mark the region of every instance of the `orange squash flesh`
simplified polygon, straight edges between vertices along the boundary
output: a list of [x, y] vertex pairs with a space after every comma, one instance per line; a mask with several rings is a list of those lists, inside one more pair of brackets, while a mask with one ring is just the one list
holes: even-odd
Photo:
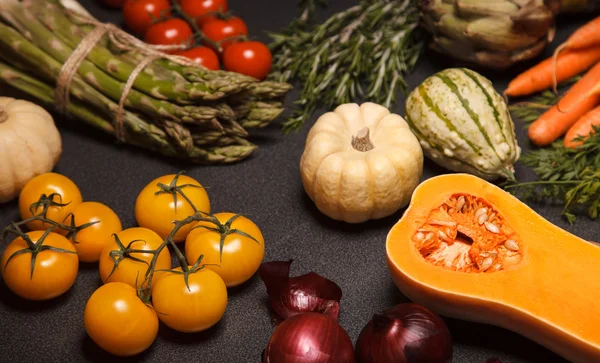
[[[430, 308], [445, 316], [495, 325], [514, 331], [546, 347], [569, 360], [576, 362], [600, 362], [600, 247], [579, 238], [550, 223], [516, 198], [490, 183], [469, 174], [450, 174], [436, 177], [423, 182], [414, 192], [410, 205], [400, 220], [389, 232], [386, 244], [388, 265], [392, 278], [401, 291], [412, 300]], [[516, 262], [504, 264], [499, 270], [489, 269], [484, 272], [471, 268], [455, 271], [443, 266], [436, 266], [419, 251], [419, 241], [424, 235], [415, 236], [426, 225], [431, 225], [432, 212], [461, 195], [483, 199], [500, 215], [506, 228], [514, 232], [514, 239], [518, 241], [520, 258]], [[473, 246], [479, 243], [474, 237]]]

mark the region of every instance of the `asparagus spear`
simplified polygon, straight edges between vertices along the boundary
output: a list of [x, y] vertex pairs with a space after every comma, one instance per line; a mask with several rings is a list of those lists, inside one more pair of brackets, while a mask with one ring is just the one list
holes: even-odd
[[[139, 119], [134, 123], [130, 122], [126, 124], [129, 128], [128, 141], [135, 145], [155, 150], [167, 156], [191, 159], [194, 162], [202, 164], [223, 163], [230, 163], [242, 160], [247, 157], [255, 150], [256, 146], [242, 139], [233, 138], [228, 146], [220, 147], [203, 148], [195, 147], [191, 149], [189, 153], [182, 153], [172, 146], [164, 137], [165, 133]], [[54, 105], [54, 89], [46, 84], [35, 79], [1, 61], [0, 62], [0, 79], [14, 87], [34, 97], [48, 106]], [[78, 100], [73, 100], [67, 107], [70, 114], [106, 132], [114, 134], [114, 128], [110, 122], [98, 115], [97, 111]], [[204, 138], [200, 133], [193, 137], [198, 140], [198, 144], [207, 144], [214, 143], [215, 139]], [[135, 119], [135, 114], [129, 113], [128, 120]], [[148, 143], [150, 136], [156, 143]], [[139, 131], [147, 127], [149, 130]]]
[[[74, 50], [65, 44], [45, 27], [29, 12], [22, 6], [12, 6], [8, 15], [2, 11], [1, 15], [10, 22], [17, 21], [19, 27], [26, 29], [26, 33], [34, 43], [54, 58], [56, 67], [52, 69], [54, 78], [58, 76], [61, 67], [61, 63], [65, 62]], [[192, 106], [178, 106], [169, 102], [155, 99], [135, 90], [130, 90], [125, 103], [126, 107], [133, 107], [152, 117], [167, 118], [177, 122], [205, 122], [213, 119], [212, 115], [201, 114], [205, 110]], [[123, 92], [124, 84], [111, 77], [88, 61], [84, 60], [77, 72], [89, 83], [115, 101], [119, 100]], [[3, 24], [0, 28], [0, 37], [8, 36], [6, 29], [11, 29]], [[18, 41], [13, 33], [9, 35], [13, 38], [5, 41]]]
[[[158, 99], [168, 99], [179, 103], [191, 101], [197, 99], [213, 100], [223, 98], [229, 93], [235, 93], [245, 88], [248, 84], [232, 82], [230, 75], [219, 81], [189, 83], [182, 80], [170, 82], [155, 79], [142, 72], [135, 80], [134, 88]], [[43, 1], [35, 1], [28, 7], [46, 27], [60, 37], [70, 46], [74, 48], [79, 44], [87, 32], [85, 28], [91, 30], [93, 26], [86, 25], [72, 15], [68, 17], [61, 9], [51, 2]], [[118, 58], [107, 49], [101, 46], [96, 46], [89, 54], [87, 59], [106, 72], [121, 81], [126, 82], [135, 66], [124, 60]]]
[[265, 102], [261, 101], [246, 101], [233, 107], [237, 118], [240, 120], [240, 124], [245, 128], [261, 128], [266, 126], [283, 112], [282, 103], [274, 101]]
[[[33, 78], [9, 65], [4, 61], [0, 61], [0, 79], [14, 87], [36, 98], [49, 106], [54, 105], [54, 89], [46, 84]], [[136, 138], [147, 145], [158, 148], [169, 147], [169, 143], [165, 138], [165, 133], [153, 125], [146, 123], [133, 114], [129, 113], [126, 117], [126, 137], [128, 141], [134, 141]], [[78, 100], [73, 100], [68, 106], [68, 112], [74, 116], [85, 120], [92, 125], [110, 134], [115, 135], [115, 130], [113, 124], [100, 116], [96, 109], [89, 106], [79, 99], [87, 97], [95, 97], [94, 93], [85, 95], [87, 90], [78, 88], [78, 82], [74, 82], [74, 91], [78, 96]]]

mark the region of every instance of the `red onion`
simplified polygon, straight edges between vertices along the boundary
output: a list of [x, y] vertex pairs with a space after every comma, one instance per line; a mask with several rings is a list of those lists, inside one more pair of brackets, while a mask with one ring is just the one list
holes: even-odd
[[284, 320], [290, 317], [301, 313], [310, 312], [318, 312], [329, 316], [337, 320], [339, 309], [339, 302], [342, 296], [342, 292], [339, 286], [333, 282], [313, 272], [304, 275], [291, 278], [289, 277], [290, 269], [293, 260], [287, 261], [276, 261], [263, 263], [259, 269], [259, 275], [265, 284], [270, 304], [276, 316], [280, 320]]
[[362, 329], [356, 344], [356, 353], [358, 361], [362, 363], [379, 362], [410, 363], [441, 363], [452, 362], [452, 355], [453, 351], [450, 333], [444, 321], [436, 314], [422, 306], [411, 303], [404, 303], [374, 315], [372, 320]]
[[274, 331], [263, 354], [263, 363], [355, 363], [355, 355], [352, 342], [349, 336], [336, 320], [319, 313], [303, 313], [291, 317], [282, 322]]

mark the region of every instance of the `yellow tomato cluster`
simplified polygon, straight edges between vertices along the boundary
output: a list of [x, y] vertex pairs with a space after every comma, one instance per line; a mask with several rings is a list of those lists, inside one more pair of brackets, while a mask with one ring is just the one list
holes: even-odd
[[[183, 332], [199, 332], [214, 326], [224, 315], [228, 301], [227, 288], [240, 285], [252, 277], [259, 267], [264, 257], [264, 238], [259, 228], [250, 219], [231, 213], [210, 214], [210, 201], [205, 189], [197, 180], [184, 175], [166, 175], [149, 182], [138, 195], [135, 205], [135, 216], [139, 226], [123, 230], [120, 220], [114, 211], [105, 205], [97, 202], [83, 202], [81, 194], [75, 183], [66, 177], [55, 173], [45, 173], [31, 180], [23, 189], [19, 198], [19, 207], [22, 221], [31, 231], [14, 239], [1, 256], [0, 265], [2, 277], [10, 289], [23, 298], [37, 300], [51, 299], [68, 291], [76, 280], [79, 262], [98, 262], [100, 278], [103, 284], [89, 298], [84, 313], [84, 325], [89, 336], [102, 348], [114, 355], [129, 356], [141, 353], [151, 345], [157, 336], [159, 320], [172, 329]], [[172, 268], [171, 254], [167, 246], [168, 242], [185, 243], [185, 255], [174, 245], [180, 266]], [[36, 218], [45, 210], [43, 221]]]

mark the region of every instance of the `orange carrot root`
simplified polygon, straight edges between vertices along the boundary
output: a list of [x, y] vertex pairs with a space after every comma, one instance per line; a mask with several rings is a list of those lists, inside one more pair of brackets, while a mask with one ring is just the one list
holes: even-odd
[[557, 93], [557, 85], [559, 82], [557, 79], [557, 60], [559, 53], [566, 49], [573, 50], [582, 49], [600, 46], [600, 17], [598, 17], [582, 26], [569, 37], [566, 42], [563, 43], [557, 47], [553, 55], [553, 91]]
[[600, 62], [591, 69], [576, 83], [571, 88], [560, 101], [560, 109], [569, 111], [565, 113], [559, 111], [559, 106], [555, 105], [543, 114], [529, 127], [528, 136], [533, 143], [539, 146], [545, 146], [550, 144], [560, 137], [581, 117], [600, 103], [600, 97], [598, 85], [600, 84]]
[[600, 60], [600, 46], [581, 50], [566, 50], [556, 57], [556, 65], [554, 68], [554, 58], [552, 57], [546, 59], [518, 76], [509, 83], [508, 87], [504, 93], [508, 96], [515, 97], [529, 95], [552, 87], [555, 79], [558, 84], [586, 70]]
[[[593, 131], [593, 127], [596, 126], [596, 127], [600, 126], [600, 106], [598, 106], [587, 113], [580, 118], [576, 123], [571, 126], [566, 135], [564, 141], [564, 146], [568, 148], [575, 148], [583, 144], [583, 140], [587, 139]], [[585, 138], [581, 141], [576, 141], [574, 140], [581, 136]]]

